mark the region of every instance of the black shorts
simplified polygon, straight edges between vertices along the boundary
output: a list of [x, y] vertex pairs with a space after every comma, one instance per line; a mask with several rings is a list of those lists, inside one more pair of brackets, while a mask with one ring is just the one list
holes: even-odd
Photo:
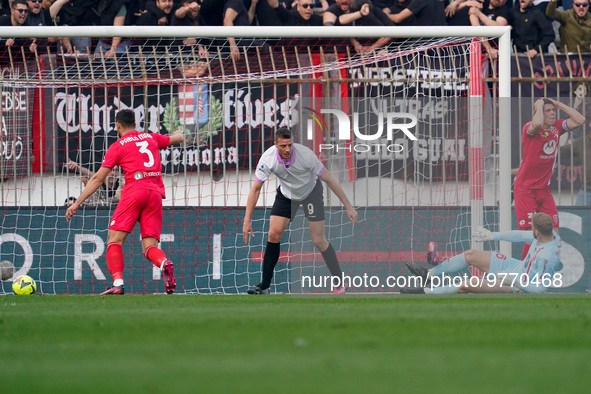
[[292, 221], [296, 215], [300, 205], [304, 205], [304, 212], [305, 216], [309, 221], [314, 222], [325, 220], [323, 189], [322, 183], [318, 178], [316, 185], [310, 194], [304, 200], [300, 201], [292, 200], [284, 196], [281, 192], [280, 187], [278, 187], [276, 197], [270, 214], [272, 215], [288, 218]]

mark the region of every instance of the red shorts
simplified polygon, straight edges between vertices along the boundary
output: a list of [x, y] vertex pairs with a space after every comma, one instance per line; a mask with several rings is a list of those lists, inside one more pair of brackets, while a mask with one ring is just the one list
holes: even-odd
[[559, 228], [559, 220], [557, 208], [549, 185], [546, 189], [523, 189], [515, 186], [514, 192], [515, 200], [515, 209], [518, 227], [519, 229], [524, 230], [531, 229], [531, 219], [534, 213], [539, 212], [549, 214], [553, 221], [553, 228]]
[[141, 238], [151, 237], [156, 238], [159, 242], [161, 237], [163, 215], [162, 202], [162, 195], [156, 191], [143, 189], [134, 190], [130, 193], [124, 193], [114, 212], [109, 226], [109, 230], [113, 230], [131, 232], [138, 221], [140, 222]]

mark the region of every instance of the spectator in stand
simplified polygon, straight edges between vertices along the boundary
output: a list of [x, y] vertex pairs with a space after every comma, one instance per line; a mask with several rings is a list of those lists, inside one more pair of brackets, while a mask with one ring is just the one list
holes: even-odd
[[[118, 173], [117, 167], [113, 167], [103, 182], [101, 190], [105, 192], [103, 197], [101, 193], [96, 194], [97, 199], [90, 199], [85, 202], [89, 203], [98, 204], [104, 203], [108, 204], [117, 202], [121, 199], [121, 195], [123, 186]], [[68, 158], [68, 164], [64, 163], [64, 167], [65, 167], [80, 174], [82, 183], [85, 187], [88, 182], [96, 173], [80, 165]], [[66, 205], [70, 205], [77, 200], [71, 196], [72, 200], [66, 199]]]
[[446, 25], [445, 14], [443, 3], [438, 0], [411, 0], [406, 8], [396, 14], [390, 13], [388, 16], [392, 22], [398, 25], [412, 16], [414, 19], [413, 26], [442, 26]]
[[[591, 118], [591, 102], [589, 101], [591, 96], [591, 88], [587, 82], [580, 82], [575, 85], [572, 95], [574, 97], [573, 108], [580, 113], [587, 119]], [[585, 134], [587, 134], [587, 124], [585, 124], [580, 128], [571, 133], [570, 138], [576, 139], [581, 137]], [[591, 180], [591, 172], [589, 172], [589, 177]], [[588, 126], [591, 127], [591, 122]]]
[[[201, 19], [199, 13], [201, 6], [196, 0], [184, 0], [183, 4], [174, 13], [172, 20], [172, 26], [195, 26], [204, 25], [204, 23]], [[198, 53], [201, 58], [207, 58], [208, 55], [207, 51], [203, 45], [198, 45]], [[182, 42], [185, 45], [195, 45], [198, 41], [194, 38], [188, 38]]]
[[574, 1], [572, 0], [561, 0], [562, 7], [564, 11], [568, 10], [573, 8]]
[[[391, 2], [384, 2], [383, 12], [387, 15], [392, 14], [397, 14], [401, 12], [408, 7], [411, 0], [395, 0]], [[414, 23], [414, 16], [411, 15], [407, 18], [403, 20], [395, 25], [402, 26], [412, 26]]]
[[481, 9], [478, 7], [470, 7], [469, 11], [470, 21], [472, 26], [507, 26], [509, 17], [508, 14], [508, 8], [505, 6], [508, 0], [490, 0], [486, 6]]
[[174, 26], [198, 26], [203, 24], [200, 20], [199, 12], [201, 7], [199, 3], [195, 0], [184, 0], [182, 4], [173, 14], [171, 24]]
[[[101, 26], [124, 26], [126, 21], [128, 9], [126, 4], [127, 0], [99, 0], [94, 8], [99, 18], [97, 24]], [[115, 55], [115, 53], [122, 54], [126, 52], [126, 48], [131, 44], [131, 39], [126, 38], [124, 41], [121, 37], [113, 37], [109, 42], [102, 39], [98, 42], [95, 53], [105, 52], [105, 57], [111, 57]]]
[[255, 11], [257, 7], [259, 0], [244, 0], [244, 4], [248, 11], [247, 10], [250, 25], [255, 24], [256, 24], [255, 19]]
[[533, 58], [538, 54], [540, 50], [544, 52], [547, 51], [548, 45], [554, 41], [555, 37], [554, 31], [550, 22], [537, 8], [533, 7], [533, 0], [519, 0], [519, 3], [509, 11], [509, 22], [512, 27], [511, 31], [513, 44], [518, 52], [525, 53], [529, 58]]
[[[249, 26], [249, 21], [248, 12], [242, 0], [201, 0], [201, 7], [199, 12], [201, 20], [208, 26]], [[219, 46], [224, 46], [230, 44], [231, 55], [235, 60], [241, 56], [235, 39], [230, 37], [227, 41], [214, 39], [209, 41], [208, 45]]]
[[9, 1], [7, 0], [1, 0], [0, 3], [0, 17], [6, 15], [11, 15]]
[[48, 26], [53, 25], [52, 21], [57, 15], [61, 9], [69, 0], [55, 0], [52, 4], [50, 1], [50, 6], [46, 8], [43, 7], [43, 0], [27, 0], [29, 12], [26, 23], [29, 26]]
[[446, 19], [447, 25], [452, 26], [471, 26], [470, 15], [470, 10], [474, 8], [481, 10], [488, 6], [489, 0], [455, 0], [450, 3], [445, 9]]
[[533, 3], [534, 7], [538, 9], [545, 15], [546, 15], [546, 10], [549, 4], [549, 1], [551, 0], [534, 0]]
[[447, 26], [471, 26], [470, 15], [470, 10], [476, 9], [481, 11], [489, 6], [490, 2], [489, 0], [466, 0], [464, 1], [461, 0], [457, 1], [457, 8], [453, 14], [446, 15]]
[[457, 11], [461, 8], [460, 6], [464, 7], [466, 5], [462, 5], [468, 0], [450, 0], [448, 4], [444, 8], [446, 19], [448, 19], [454, 16]]
[[[37, 47], [34, 39], [24, 38], [0, 38], [0, 65], [10, 63], [8, 51], [12, 54], [12, 59], [16, 60], [20, 59], [21, 48], [25, 47], [25, 53], [28, 52], [34, 53]], [[13, 0], [11, 6], [11, 14], [0, 17], [0, 26], [12, 26], [17, 27], [22, 26], [26, 26], [26, 21], [29, 11], [26, 0]]]
[[[29, 12], [26, 21], [26, 25], [31, 26], [53, 26], [53, 20], [57, 15], [61, 9], [69, 0], [56, 0], [46, 8], [42, 7], [42, 0], [27, 0]], [[39, 53], [44, 53], [49, 43], [52, 43], [58, 40], [52, 38], [45, 39], [36, 39], [37, 49]], [[68, 39], [65, 39], [61, 41], [67, 49], [69, 47], [71, 52], [71, 46]]]
[[[146, 4], [146, 11], [139, 16], [136, 22], [136, 25], [141, 26], [170, 26], [173, 9], [173, 0], [156, 0], [156, 2], [151, 4], [149, 3]], [[146, 51], [151, 51], [155, 48], [157, 48], [162, 44], [160, 39], [153, 38], [151, 39], [135, 39], [133, 43], [144, 47]]]
[[371, 0], [337, 0], [337, 2], [329, 7], [323, 14], [323, 24], [326, 26], [352, 25], [359, 26], [375, 26], [392, 25], [387, 16], [381, 8], [373, 7]]
[[127, 12], [126, 14], [125, 25], [131, 26], [136, 24], [137, 20], [142, 14], [146, 13], [146, 0], [127, 0], [126, 5]]
[[552, 18], [560, 23], [560, 50], [565, 53], [568, 52], [574, 52], [579, 48], [581, 52], [591, 52], [591, 17], [589, 14], [589, 0], [575, 0], [572, 9], [565, 11], [560, 11], [556, 10], [557, 4], [557, 0], [552, 0], [548, 6], [546, 13], [548, 17]]
[[224, 0], [202, 0], [201, 3], [200, 15], [205, 24], [209, 26], [223, 26]]
[[378, 7], [382, 9], [391, 7], [393, 5], [396, 3], [396, 0], [373, 0], [372, 2], [375, 7]]
[[[328, 26], [341, 26], [345, 25], [356, 26], [382, 26], [389, 23], [387, 16], [382, 10], [373, 7], [370, 0], [336, 0], [336, 3], [330, 6], [323, 14], [323, 25]], [[365, 45], [367, 40], [363, 40], [363, 44], [356, 39], [350, 39], [357, 53], [363, 54], [368, 53], [382, 46], [390, 40], [387, 38], [380, 38], [371, 45]]]
[[[371, 0], [353, 0], [350, 6], [350, 13], [348, 14], [358, 17], [352, 22], [357, 26], [394, 26], [394, 24], [389, 18], [387, 14], [379, 7], [374, 7]], [[367, 54], [385, 45], [390, 39], [386, 37], [383, 37], [370, 44], [371, 39], [361, 39], [361, 43], [358, 39], [351, 39], [356, 52], [360, 54]], [[370, 12], [366, 15], [366, 11]]]
[[329, 1], [334, 4], [334, 0], [314, 0], [314, 8], [318, 8], [322, 10], [322, 11], [326, 11], [330, 5]]
[[[354, 20], [358, 19], [363, 16], [362, 12], [365, 10], [359, 10], [357, 15], [350, 15], [351, 13], [350, 7], [352, 0], [336, 0], [336, 3], [331, 5], [327, 8], [323, 14], [323, 24], [326, 26], [333, 26], [346, 25], [351, 24]], [[369, 15], [369, 10], [368, 8], [365, 15]]]
[[[61, 9], [56, 20], [57, 24], [68, 26], [89, 26], [96, 25], [98, 21], [98, 17], [94, 8], [98, 0], [69, 0]], [[72, 37], [67, 41], [63, 41], [58, 47], [65, 47], [65, 51], [72, 53], [74, 49], [82, 53], [86, 53], [92, 48], [92, 38], [88, 37]]]
[[[273, 7], [269, 1], [265, 0], [260, 0], [256, 7], [255, 14], [258, 25], [263, 26], [279, 26], [284, 25], [283, 21], [280, 19], [280, 15], [276, 10], [277, 8], [281, 8], [286, 11], [290, 11], [294, 9], [297, 2], [292, 1], [294, 0], [277, 0], [277, 7]], [[314, 3], [312, 0], [312, 10], [314, 7]], [[292, 8], [292, 3], [296, 3], [293, 7]]]
[[[249, 14], [242, 0], [226, 0], [224, 4], [223, 17], [223, 26], [250, 26]], [[240, 51], [234, 37], [228, 37], [228, 42], [230, 46], [230, 54], [232, 59], [236, 60], [240, 58]]]
[[313, 0], [299, 0], [296, 6], [289, 11], [281, 5], [279, 0], [267, 0], [269, 6], [273, 9], [281, 23], [281, 25], [292, 26], [322, 26], [323, 22], [323, 18], [319, 15], [314, 14], [313, 7]]
[[171, 13], [173, 9], [173, 0], [156, 0], [154, 7], [154, 3], [150, 4], [146, 4], [146, 12], [143, 12], [136, 21], [136, 25], [141, 26], [154, 26], [158, 25], [163, 26], [171, 24]]
[[[478, 26], [482, 25], [487, 26], [507, 26], [509, 17], [508, 14], [508, 8], [505, 7], [507, 0], [490, 0], [489, 4], [482, 10], [472, 6], [469, 11], [470, 21], [472, 26]], [[490, 41], [484, 40], [483, 44], [492, 59], [497, 59], [498, 55], [497, 40]]]
[[370, 12], [368, 16], [365, 16], [358, 19], [355, 24], [358, 26], [394, 26], [394, 24], [389, 18], [383, 10], [384, 7], [378, 7], [374, 6], [372, 0], [352, 0], [350, 7], [351, 12], [354, 13], [361, 10], [364, 6], [368, 6]]

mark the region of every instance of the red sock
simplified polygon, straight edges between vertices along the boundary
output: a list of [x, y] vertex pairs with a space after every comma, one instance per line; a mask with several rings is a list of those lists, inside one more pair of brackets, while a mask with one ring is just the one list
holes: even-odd
[[112, 242], [107, 245], [107, 251], [106, 255], [108, 268], [112, 276], [113, 280], [119, 279], [123, 279], [124, 260], [122, 250], [122, 246], [120, 243]]
[[150, 261], [157, 267], [161, 268], [163, 262], [167, 260], [167, 259], [163, 251], [156, 247], [152, 246], [151, 246], [146, 249], [145, 253], [145, 257]]
[[525, 243], [522, 253], [522, 260], [524, 260], [528, 253], [529, 249], [531, 245], [531, 243]]

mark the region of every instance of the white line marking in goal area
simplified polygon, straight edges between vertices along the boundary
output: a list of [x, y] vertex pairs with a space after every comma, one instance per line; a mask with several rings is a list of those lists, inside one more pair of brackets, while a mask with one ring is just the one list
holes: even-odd
[[[91, 269], [95, 277], [99, 280], [107, 280], [99, 265], [96, 260], [103, 255], [105, 248], [105, 243], [98, 235], [88, 234], [75, 234], [74, 253], [74, 280], [82, 280], [82, 261], [86, 261]], [[89, 253], [82, 253], [82, 242], [92, 243], [95, 247], [94, 251]], [[20, 271], [17, 271], [14, 276], [20, 275]]]
[[213, 256], [212, 271], [212, 275], [214, 280], [221, 280], [221, 234], [213, 234]]

